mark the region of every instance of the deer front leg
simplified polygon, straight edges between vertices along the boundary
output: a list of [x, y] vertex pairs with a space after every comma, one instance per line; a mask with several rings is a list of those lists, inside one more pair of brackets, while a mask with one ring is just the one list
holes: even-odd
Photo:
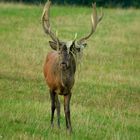
[[57, 115], [57, 122], [59, 129], [60, 127], [60, 102], [58, 98], [58, 95], [56, 95], [56, 103]]
[[56, 106], [55, 103], [55, 97], [56, 93], [55, 92], [50, 90], [50, 94], [51, 102], [51, 127], [55, 126], [53, 124], [54, 114]]
[[71, 122], [70, 115], [70, 105], [71, 93], [70, 93], [64, 96], [64, 106], [65, 116], [66, 122], [66, 126], [70, 133], [72, 132]]

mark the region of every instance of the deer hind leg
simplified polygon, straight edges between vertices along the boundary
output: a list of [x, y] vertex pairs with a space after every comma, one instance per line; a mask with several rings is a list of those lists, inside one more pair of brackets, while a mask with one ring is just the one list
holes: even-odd
[[54, 125], [53, 123], [54, 117], [55, 107], [56, 109], [55, 99], [56, 93], [54, 91], [50, 90], [50, 94], [51, 102], [51, 127], [55, 126]]
[[57, 94], [55, 100], [56, 101], [56, 105], [57, 113], [57, 122], [59, 129], [60, 127], [60, 102]]
[[64, 96], [64, 106], [65, 116], [66, 122], [66, 126], [70, 133], [72, 132], [71, 122], [70, 115], [70, 105], [71, 93]]

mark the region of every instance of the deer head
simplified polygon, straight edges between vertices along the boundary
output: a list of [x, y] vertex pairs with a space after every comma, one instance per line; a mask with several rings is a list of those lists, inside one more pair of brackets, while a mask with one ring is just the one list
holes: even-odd
[[76, 36], [75, 35], [75, 39], [72, 41], [65, 42], [60, 40], [56, 35], [57, 34], [53, 33], [51, 29], [49, 17], [50, 17], [50, 8], [51, 2], [48, 0], [45, 5], [44, 8], [42, 16], [42, 25], [45, 32], [45, 33], [51, 37], [52, 41], [49, 41], [50, 47], [54, 50], [58, 50], [61, 55], [61, 61], [62, 59], [61, 63], [64, 65], [62, 66], [67, 65], [68, 67], [68, 64], [64, 62], [69, 59], [71, 54], [75, 54], [75, 55], [81, 51], [87, 44], [86, 45], [86, 40], [90, 38], [91, 36], [95, 31], [98, 24], [102, 19], [103, 15], [102, 11], [101, 13], [101, 17], [100, 15], [98, 18], [96, 8], [96, 3], [92, 4], [93, 8], [93, 14], [91, 16], [91, 29], [90, 33], [86, 36], [78, 40], [76, 40]]

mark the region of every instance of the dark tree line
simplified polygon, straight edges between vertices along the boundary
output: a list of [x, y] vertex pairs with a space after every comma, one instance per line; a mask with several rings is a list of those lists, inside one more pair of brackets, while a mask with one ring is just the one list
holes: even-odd
[[[80, 5], [84, 5], [88, 6], [92, 4], [91, 3], [96, 1], [96, 2], [98, 6], [111, 7], [140, 7], [140, 0], [52, 0], [53, 3], [60, 4], [65, 4]], [[39, 3], [44, 3], [48, 0], [0, 0], [0, 1], [9, 2], [17, 2], [30, 3], [41, 4]]]

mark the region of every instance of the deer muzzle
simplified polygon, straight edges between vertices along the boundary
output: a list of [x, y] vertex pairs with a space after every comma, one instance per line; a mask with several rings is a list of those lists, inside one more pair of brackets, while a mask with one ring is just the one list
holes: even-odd
[[64, 70], [68, 69], [68, 63], [64, 62], [62, 62], [60, 63], [60, 67], [63, 71]]

